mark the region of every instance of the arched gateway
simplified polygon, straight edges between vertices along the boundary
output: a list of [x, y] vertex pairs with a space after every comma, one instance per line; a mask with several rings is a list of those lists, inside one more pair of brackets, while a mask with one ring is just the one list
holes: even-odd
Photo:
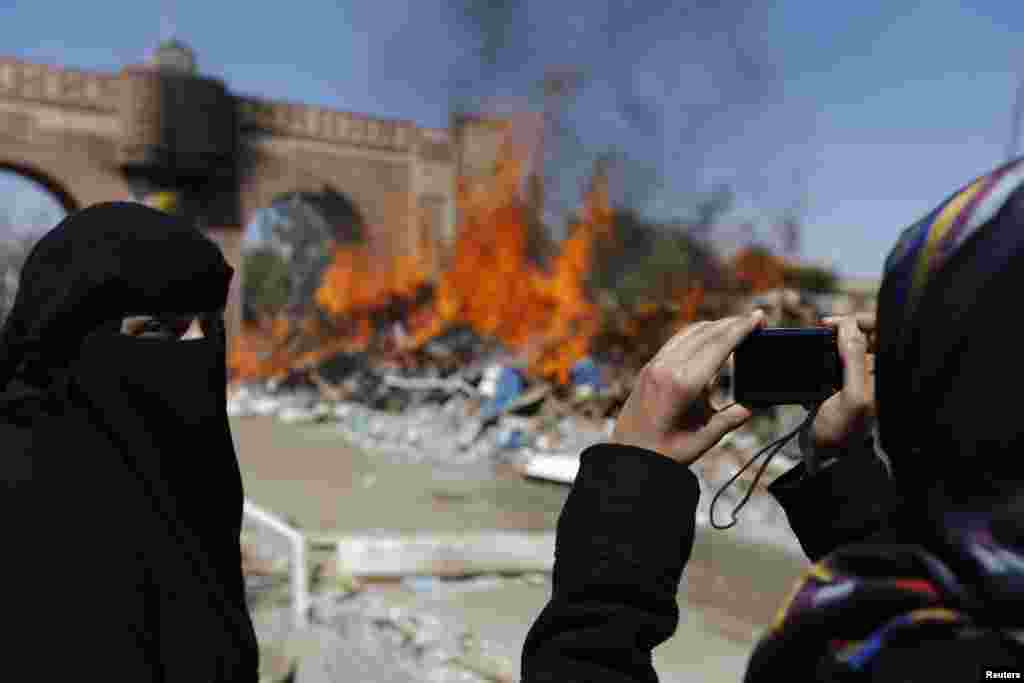
[[[102, 201], [149, 198], [155, 204], [180, 211], [194, 218], [218, 243], [241, 276], [240, 257], [243, 229], [257, 211], [285, 193], [320, 192], [325, 187], [337, 188], [355, 203], [369, 230], [382, 231], [381, 240], [397, 254], [414, 244], [424, 232], [449, 248], [454, 240], [454, 195], [456, 174], [488, 166], [480, 157], [493, 153], [494, 128], [482, 119], [456, 119], [451, 130], [424, 128], [407, 121], [387, 120], [311, 106], [233, 95], [221, 81], [199, 75], [190, 49], [173, 41], [163, 44], [148, 65], [129, 66], [118, 73], [88, 72], [0, 57], [0, 165], [44, 183], [70, 210]], [[236, 330], [240, 314], [241, 277], [237, 277], [229, 308], [230, 329]]]

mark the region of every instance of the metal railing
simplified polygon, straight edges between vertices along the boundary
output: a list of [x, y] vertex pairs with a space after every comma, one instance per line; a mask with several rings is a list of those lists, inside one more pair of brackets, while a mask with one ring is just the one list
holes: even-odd
[[273, 514], [263, 509], [246, 499], [244, 503], [244, 515], [268, 527], [286, 538], [291, 546], [290, 573], [291, 597], [296, 629], [308, 626], [310, 602], [306, 562], [306, 539], [304, 535]]

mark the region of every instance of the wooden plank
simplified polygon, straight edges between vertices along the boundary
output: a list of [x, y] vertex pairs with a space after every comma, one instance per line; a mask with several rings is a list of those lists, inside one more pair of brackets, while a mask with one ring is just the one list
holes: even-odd
[[341, 537], [337, 539], [334, 571], [356, 577], [385, 577], [421, 575], [446, 576], [461, 576], [489, 573], [512, 573], [549, 572], [553, 570], [555, 539], [554, 531], [538, 533], [490, 531], [466, 533], [373, 535]]
[[578, 455], [534, 455], [522, 468], [523, 474], [528, 477], [567, 484], [572, 484], [577, 476], [580, 465], [580, 459]]

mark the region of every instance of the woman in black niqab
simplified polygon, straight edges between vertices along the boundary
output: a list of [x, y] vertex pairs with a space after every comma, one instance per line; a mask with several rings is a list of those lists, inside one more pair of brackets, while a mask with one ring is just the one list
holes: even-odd
[[[25, 261], [15, 303], [0, 335], [0, 440], [5, 524], [9, 530], [5, 572], [14, 597], [6, 650], [20, 655], [32, 680], [69, 680], [80, 677], [135, 681], [257, 681], [259, 652], [245, 600], [239, 541], [243, 500], [242, 484], [226, 413], [226, 354], [222, 316], [233, 272], [216, 245], [186, 221], [135, 203], [104, 203], [73, 214], [39, 240]], [[205, 337], [190, 340], [139, 338], [121, 334], [122, 319], [132, 316], [192, 315], [204, 313]]]

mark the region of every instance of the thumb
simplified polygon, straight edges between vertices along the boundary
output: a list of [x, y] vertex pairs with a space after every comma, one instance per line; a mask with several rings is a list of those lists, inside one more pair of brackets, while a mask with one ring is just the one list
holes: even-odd
[[707, 425], [696, 434], [694, 438], [696, 448], [701, 453], [711, 449], [728, 433], [739, 427], [749, 420], [753, 413], [747, 408], [738, 404], [733, 404], [728, 407], [719, 411], [708, 421]]
[[839, 326], [838, 335], [838, 344], [844, 367], [843, 374], [843, 386], [841, 394], [844, 399], [853, 405], [858, 406], [867, 404], [869, 400], [866, 389], [867, 367], [867, 338], [857, 325], [856, 320], [851, 318], [843, 321]]

